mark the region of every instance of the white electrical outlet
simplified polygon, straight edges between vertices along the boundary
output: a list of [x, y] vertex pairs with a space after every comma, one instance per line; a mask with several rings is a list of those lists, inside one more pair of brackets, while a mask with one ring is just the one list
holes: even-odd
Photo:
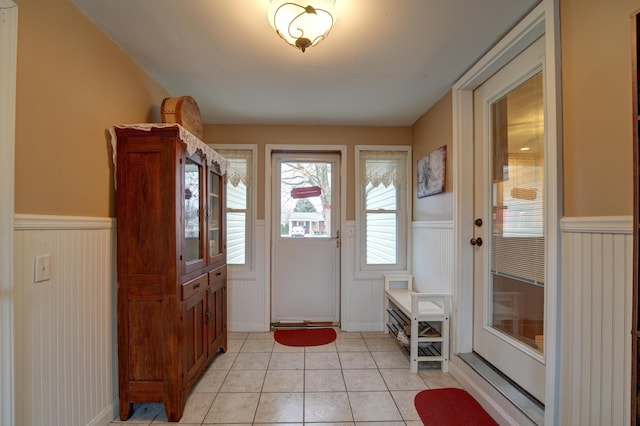
[[35, 257], [34, 266], [34, 282], [40, 282], [50, 280], [50, 255], [40, 255]]

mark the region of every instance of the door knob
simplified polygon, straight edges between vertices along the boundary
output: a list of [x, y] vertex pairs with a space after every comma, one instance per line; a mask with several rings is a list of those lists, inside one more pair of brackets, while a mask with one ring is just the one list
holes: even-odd
[[472, 238], [470, 241], [470, 244], [474, 246], [482, 246], [483, 242], [482, 238], [480, 237], [476, 238]]
[[482, 219], [480, 218], [476, 218], [478, 219], [475, 219], [474, 223], [477, 227], [481, 227], [483, 223]]

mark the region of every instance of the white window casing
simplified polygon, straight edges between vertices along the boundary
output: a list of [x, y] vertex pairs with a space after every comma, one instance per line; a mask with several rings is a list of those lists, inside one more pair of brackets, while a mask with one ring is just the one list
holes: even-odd
[[216, 151], [228, 160], [228, 166], [226, 178], [226, 239], [227, 261], [228, 268], [232, 271], [241, 272], [254, 272], [255, 258], [255, 248], [252, 243], [254, 239], [256, 220], [256, 195], [254, 178], [257, 172], [257, 145], [235, 145], [218, 144], [212, 146]]
[[411, 211], [410, 179], [411, 165], [411, 149], [407, 146], [356, 146], [356, 212], [356, 226], [358, 233], [356, 244], [357, 267], [356, 276], [376, 276], [385, 271], [408, 271], [408, 227]]

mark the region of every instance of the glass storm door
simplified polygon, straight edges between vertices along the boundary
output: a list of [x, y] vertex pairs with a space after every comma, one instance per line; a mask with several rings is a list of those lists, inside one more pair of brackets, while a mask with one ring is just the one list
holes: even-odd
[[340, 156], [336, 154], [274, 154], [272, 158], [272, 210], [273, 223], [272, 232], [272, 323], [328, 323], [339, 324], [340, 265], [339, 212], [339, 166]]
[[475, 234], [470, 242], [474, 247], [474, 315], [473, 350], [479, 354], [539, 400], [544, 402], [545, 370], [544, 355], [545, 269], [545, 149], [543, 82], [544, 38], [538, 40], [481, 86], [474, 92], [475, 154], [474, 224]]

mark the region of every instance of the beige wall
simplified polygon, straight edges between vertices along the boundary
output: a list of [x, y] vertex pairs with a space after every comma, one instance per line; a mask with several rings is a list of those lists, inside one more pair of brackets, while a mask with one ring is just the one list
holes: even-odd
[[640, 0], [562, 0], [560, 4], [562, 52], [564, 175], [564, 216], [632, 215], [632, 112], [631, 61], [631, 25], [630, 14], [640, 7]]
[[[453, 220], [453, 214], [453, 139], [452, 116], [452, 91], [450, 90], [413, 125], [413, 169], [412, 174], [413, 178], [413, 220], [417, 221], [426, 220]], [[446, 163], [445, 192], [422, 198], [417, 198], [415, 188], [417, 188], [417, 174], [416, 169], [417, 161], [443, 145], [446, 145]]]
[[19, 9], [18, 39], [15, 183], [15, 207], [17, 213], [107, 217], [115, 215], [111, 154], [107, 130], [113, 123], [159, 121], [159, 105], [167, 93], [67, 0], [15, 0]]
[[208, 144], [254, 144], [258, 146], [258, 200], [257, 219], [264, 219], [265, 215], [264, 208], [264, 165], [265, 145], [287, 144], [298, 145], [347, 145], [347, 220], [355, 220], [355, 193], [354, 184], [355, 178], [354, 149], [355, 145], [411, 145], [411, 127], [368, 127], [346, 126], [251, 126], [229, 125], [205, 125], [203, 141]]
[[[16, 213], [103, 216], [114, 216], [114, 197], [110, 148], [106, 131], [113, 123], [159, 121], [158, 107], [167, 93], [75, 8], [68, 0], [16, 0], [19, 10], [16, 152]], [[632, 211], [630, 13], [640, 7], [639, 0], [561, 0], [562, 72], [563, 98], [564, 216], [630, 215]], [[260, 147], [259, 172], [262, 177], [264, 144], [346, 144], [349, 148], [349, 162], [353, 157], [353, 145], [361, 144], [413, 144], [413, 162], [445, 143], [448, 151], [446, 193], [421, 199], [414, 198], [414, 220], [451, 216], [451, 95], [450, 91], [411, 128], [260, 126], [207, 126], [205, 137], [207, 143], [257, 143]], [[354, 219], [353, 178], [349, 176], [348, 219]]]
[[[632, 186], [632, 143], [631, 28], [630, 14], [640, 8], [640, 0], [607, 1], [603, 0], [560, 0], [561, 11], [563, 126], [563, 156], [564, 194], [563, 215], [571, 217], [592, 216], [632, 215]], [[451, 93], [448, 93], [413, 125], [413, 154], [414, 162], [447, 141], [447, 191], [451, 191], [452, 150]], [[445, 194], [420, 199], [414, 198], [413, 220], [424, 220], [447, 213], [453, 199]]]

